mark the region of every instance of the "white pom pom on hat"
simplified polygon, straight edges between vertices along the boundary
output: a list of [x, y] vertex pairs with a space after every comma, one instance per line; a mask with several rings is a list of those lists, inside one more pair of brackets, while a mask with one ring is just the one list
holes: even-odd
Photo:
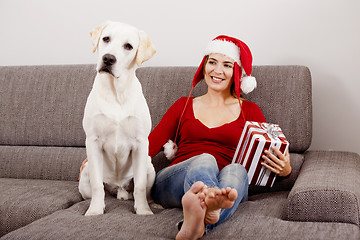
[[244, 76], [246, 77], [242, 77], [241, 82], [241, 90], [246, 94], [250, 93], [251, 92], [256, 88], [257, 84], [255, 77], [249, 76]]
[[171, 160], [175, 158], [175, 155], [177, 151], [177, 146], [172, 140], [168, 140], [168, 142], [163, 146], [164, 148], [164, 153], [167, 159]]

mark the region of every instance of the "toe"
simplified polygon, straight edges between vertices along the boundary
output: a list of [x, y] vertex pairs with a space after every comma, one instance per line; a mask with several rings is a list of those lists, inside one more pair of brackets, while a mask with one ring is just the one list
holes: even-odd
[[197, 193], [199, 192], [204, 188], [205, 184], [203, 182], [199, 181], [197, 182], [196, 182], [191, 186], [190, 191], [196, 194]]

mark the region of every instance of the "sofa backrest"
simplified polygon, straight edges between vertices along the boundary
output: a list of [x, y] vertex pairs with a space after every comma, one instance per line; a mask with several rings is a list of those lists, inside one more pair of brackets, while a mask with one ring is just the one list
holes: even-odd
[[26, 146], [30, 145], [43, 146], [85, 146], [85, 135], [82, 126], [82, 120], [85, 103], [91, 88], [95, 74], [95, 65], [65, 65], [63, 66], [18, 66], [0, 67], [0, 97], [1, 101], [0, 110], [0, 145], [21, 145]]
[[[0, 67], [0, 145], [22, 145], [83, 147], [85, 143], [85, 136], [82, 125], [83, 110], [95, 76], [95, 65], [61, 65], [57, 66], [22, 66]], [[308, 68], [301, 66], [254, 66], [253, 75], [257, 78], [258, 86], [254, 92], [244, 97], [257, 103], [263, 111], [267, 122], [278, 123], [283, 130], [290, 143], [290, 151], [295, 152], [303, 152], [310, 146], [312, 129], [311, 76]], [[152, 118], [153, 127], [157, 125], [163, 115], [173, 102], [182, 96], [188, 96], [196, 67], [145, 67], [137, 70], [137, 75], [143, 87], [143, 91], [148, 103]], [[194, 88], [193, 97], [205, 92], [206, 88], [205, 83], [200, 83]]]
[[[267, 122], [279, 124], [290, 143], [290, 151], [300, 153], [306, 151], [309, 147], [311, 143], [312, 133], [312, 92], [311, 77], [309, 69], [304, 66], [254, 66], [252, 75], [256, 77], [258, 85], [256, 89], [251, 93], [244, 96], [246, 99], [257, 103], [263, 112]], [[137, 75], [143, 86], [144, 95], [146, 96], [151, 113], [153, 126], [156, 126], [166, 111], [176, 100], [182, 96], [188, 96], [191, 88], [193, 77], [197, 69], [196, 67], [145, 67], [137, 70]], [[192, 96], [197, 96], [206, 92], [206, 83], [200, 82], [194, 89]]]

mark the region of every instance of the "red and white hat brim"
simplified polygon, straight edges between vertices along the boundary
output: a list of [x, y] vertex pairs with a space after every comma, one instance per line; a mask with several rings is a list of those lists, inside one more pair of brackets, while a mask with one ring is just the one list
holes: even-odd
[[240, 50], [238, 46], [231, 42], [222, 40], [214, 40], [210, 42], [205, 50], [205, 55], [208, 55], [212, 53], [218, 53], [223, 54], [231, 58], [241, 66], [240, 59]]

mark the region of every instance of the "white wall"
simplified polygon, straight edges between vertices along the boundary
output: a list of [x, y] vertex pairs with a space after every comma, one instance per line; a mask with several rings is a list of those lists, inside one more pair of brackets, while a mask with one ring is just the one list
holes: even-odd
[[123, 1], [117, 0], [0, 0], [0, 65], [70, 64], [95, 63], [96, 56], [91, 53], [89, 31], [98, 24], [108, 19], [125, 22], [144, 30], [149, 34], [159, 52], [145, 66], [182, 65], [198, 66], [202, 57], [202, 52], [209, 40], [220, 34], [227, 34], [240, 38], [249, 45], [253, 52], [255, 65], [283, 65], [292, 64], [308, 66], [312, 72], [313, 84], [314, 127], [312, 149], [322, 149], [347, 150], [360, 153], [360, 78], [358, 72], [360, 68], [360, 0], [241, 0], [183, 0], [179, 1], [163, 0]]

